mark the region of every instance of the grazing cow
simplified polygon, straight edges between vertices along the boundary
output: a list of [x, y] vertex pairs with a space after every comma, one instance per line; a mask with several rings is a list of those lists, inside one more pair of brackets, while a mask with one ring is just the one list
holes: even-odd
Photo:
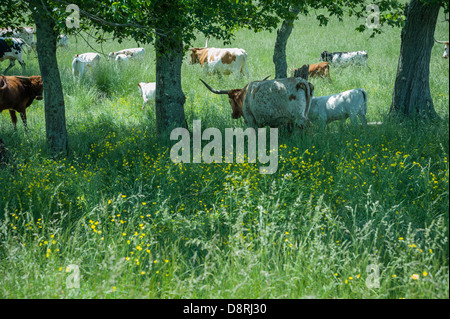
[[14, 38], [4, 38], [0, 37], [0, 62], [1, 62], [7, 59], [10, 60], [10, 64], [4, 71], [5, 74], [9, 69], [15, 65], [16, 59], [22, 67], [22, 71], [25, 67], [25, 63], [23, 59], [23, 47], [25, 43], [22, 39]]
[[260, 128], [265, 126], [276, 127], [293, 124], [297, 126], [302, 130], [305, 125], [309, 126], [308, 114], [311, 100], [313, 94], [314, 88], [312, 84], [301, 78], [292, 78], [275, 79], [251, 82], [242, 89], [226, 90], [215, 90], [201, 80], [210, 91], [216, 94], [227, 94], [232, 108], [232, 118], [237, 119], [243, 116], [248, 126], [255, 128]]
[[101, 56], [97, 53], [86, 53], [82, 54], [76, 54], [72, 62], [72, 71], [73, 77], [78, 76], [82, 76], [86, 70], [86, 67], [91, 68], [91, 67], [95, 67], [99, 62], [101, 58]]
[[323, 51], [320, 57], [320, 61], [329, 62], [332, 66], [339, 67], [346, 67], [351, 65], [355, 65], [364, 66], [370, 69], [367, 64], [368, 60], [368, 56], [367, 51], [345, 52], [334, 52], [332, 53], [327, 51]]
[[119, 64], [118, 65], [124, 64], [128, 64], [130, 59], [130, 57], [124, 54], [118, 54], [115, 58], [115, 62]]
[[212, 73], [216, 72], [221, 74], [225, 74], [244, 75], [244, 71], [247, 76], [249, 76], [249, 72], [247, 66], [247, 54], [245, 50], [237, 48], [226, 49], [214, 48], [190, 48], [191, 51], [189, 64], [194, 64], [199, 63], [204, 69], [206, 73]]
[[56, 47], [64, 47], [67, 51], [68, 49], [68, 39], [67, 35], [63, 34], [58, 36], [57, 41]]
[[17, 119], [15, 112], [19, 112], [23, 121], [25, 129], [27, 128], [26, 108], [31, 105], [34, 100], [43, 100], [43, 85], [41, 76], [21, 77], [23, 76], [6, 76], [2, 75], [0, 78], [0, 112], [7, 109], [9, 110], [12, 122], [15, 129], [16, 129]]
[[438, 41], [435, 39], [434, 39], [436, 43], [444, 44], [444, 52], [442, 58], [447, 59], [448, 59], [449, 53], [449, 41]]
[[88, 62], [92, 62], [91, 63], [93, 66], [98, 64], [100, 62], [101, 58], [100, 54], [96, 53], [92, 53], [90, 52], [88, 53], [78, 54], [73, 57], [76, 58], [80, 58]]
[[[321, 63], [312, 64], [308, 66], [308, 76], [312, 78], [313, 77], [319, 77], [323, 79], [328, 78], [328, 79], [331, 83], [332, 81], [330, 77], [329, 64], [328, 62], [319, 62]], [[294, 77], [299, 77], [300, 75], [301, 68], [297, 68], [299, 69], [292, 69], [291, 71], [295, 72], [294, 73]]]
[[144, 109], [146, 104], [150, 101], [155, 99], [156, 89], [156, 82], [139, 82], [138, 85], [140, 94], [143, 98], [143, 104], [142, 109]]
[[367, 125], [367, 122], [365, 117], [367, 112], [367, 94], [365, 90], [360, 88], [361, 89], [354, 89], [333, 95], [314, 97], [312, 99], [308, 116], [311, 121], [323, 127], [329, 123], [338, 120], [344, 120], [350, 117], [352, 124], [357, 124], [357, 118], [358, 116], [362, 124]]
[[126, 49], [119, 51], [114, 52], [110, 52], [108, 56], [109, 56], [110, 59], [115, 59], [119, 54], [123, 54], [130, 58], [136, 58], [143, 57], [145, 53], [145, 49], [143, 48], [132, 48], [130, 49]]

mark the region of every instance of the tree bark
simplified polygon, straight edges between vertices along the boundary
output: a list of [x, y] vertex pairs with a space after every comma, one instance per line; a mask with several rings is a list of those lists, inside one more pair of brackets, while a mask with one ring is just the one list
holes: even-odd
[[431, 51], [434, 44], [433, 38], [434, 34], [440, 6], [439, 4], [425, 3], [419, 0], [411, 0], [406, 7], [406, 22], [401, 34], [401, 46], [397, 72], [391, 106], [389, 113], [390, 117], [397, 118], [401, 120], [409, 118], [424, 119], [434, 119], [439, 118], [434, 108], [431, 96], [429, 82], [429, 70], [431, 55]]
[[57, 34], [55, 31], [55, 25], [54, 21], [48, 14], [40, 1], [33, 1], [36, 8], [33, 12], [33, 16], [36, 24], [37, 48], [38, 60], [44, 88], [45, 110], [46, 136], [49, 153], [51, 157], [55, 157], [67, 155], [68, 149], [68, 137], [66, 127], [64, 98], [63, 93], [56, 55], [56, 44]]
[[169, 137], [172, 129], [180, 127], [188, 128], [185, 118], [184, 105], [186, 99], [181, 86], [181, 69], [183, 57], [183, 41], [174, 37], [162, 36], [155, 40], [156, 58], [156, 93], [155, 100], [156, 118], [157, 132], [160, 137]]
[[[286, 78], [287, 76], [286, 46], [294, 26], [294, 19], [290, 20], [284, 20], [279, 30], [277, 30], [277, 36], [274, 48], [273, 61], [275, 65], [275, 78]], [[300, 8], [294, 8], [290, 10], [297, 16], [300, 12]]]

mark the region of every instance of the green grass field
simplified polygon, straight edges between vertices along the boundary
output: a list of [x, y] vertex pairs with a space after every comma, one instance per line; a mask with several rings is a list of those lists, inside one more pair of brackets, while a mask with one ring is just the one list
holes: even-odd
[[[147, 54], [143, 62], [131, 63], [128, 69], [118, 70], [102, 56], [101, 66], [79, 81], [72, 80], [71, 63], [74, 54], [93, 51], [82, 39], [69, 38], [69, 50], [58, 49], [58, 61], [64, 90], [70, 156], [55, 162], [46, 155], [44, 101], [36, 101], [27, 111], [30, 132], [26, 133], [20, 120], [14, 132], [8, 111], [0, 115], [0, 135], [12, 155], [11, 164], [0, 170], [0, 298], [448, 298], [449, 294], [449, 71], [448, 60], [442, 59], [443, 47], [435, 44], [432, 52], [430, 84], [436, 111], [444, 121], [430, 125], [396, 124], [387, 121], [400, 48], [400, 29], [384, 28], [382, 34], [369, 40], [369, 34], [353, 31], [360, 22], [352, 18], [342, 23], [332, 19], [327, 27], [320, 27], [313, 16], [299, 18], [288, 43], [287, 56], [289, 69], [316, 63], [322, 51], [368, 51], [370, 71], [364, 68], [331, 69], [332, 83], [312, 78], [316, 96], [332, 94], [355, 88], [365, 88], [368, 94], [368, 121], [384, 124], [365, 127], [352, 127], [349, 122], [330, 124], [327, 130], [303, 137], [280, 135], [278, 172], [272, 175], [259, 175], [259, 164], [174, 164], [169, 157], [171, 145], [157, 140], [154, 107], [151, 103], [143, 112], [137, 82], [155, 81], [155, 55], [152, 45], [144, 45]], [[194, 119], [202, 119], [202, 128], [245, 127], [243, 119], [233, 120], [227, 97], [211, 94], [198, 79], [203, 79], [217, 89], [241, 88], [251, 80], [259, 80], [275, 73], [272, 58], [276, 33], [257, 33], [242, 29], [230, 46], [247, 50], [250, 78], [205, 76], [199, 65], [188, 65], [188, 52], [182, 67], [183, 90], [186, 96], [185, 113], [190, 127]], [[132, 41], [109, 42], [100, 46], [91, 41], [90, 45], [105, 53], [138, 45]], [[39, 74], [37, 59], [32, 53], [26, 57], [28, 75]], [[447, 41], [448, 25], [439, 17], [435, 38]], [[80, 276], [78, 288], [70, 288], [77, 270]], [[211, 38], [209, 46], [223, 47], [222, 43]], [[196, 46], [204, 46], [205, 38], [199, 36]]]

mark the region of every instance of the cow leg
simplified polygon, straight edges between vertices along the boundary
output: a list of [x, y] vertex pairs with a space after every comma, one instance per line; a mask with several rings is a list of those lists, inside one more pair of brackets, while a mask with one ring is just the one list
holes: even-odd
[[14, 110], [9, 110], [11, 119], [15, 130], [17, 130], [17, 118], [16, 114]]
[[348, 117], [350, 117], [351, 124], [355, 126], [359, 125], [358, 124], [357, 115], [353, 114], [352, 114]]
[[15, 61], [14, 60], [10, 60], [10, 62], [9, 66], [2, 72], [7, 73], [7, 71], [15, 65]]
[[367, 125], [367, 121], [365, 117], [366, 116], [360, 113], [358, 113], [358, 116], [360, 120], [363, 125]]
[[18, 60], [18, 61], [22, 68], [22, 71], [24, 71], [26, 67], [25, 62], [22, 60]]
[[28, 130], [27, 121], [26, 115], [26, 111], [22, 112], [24, 113], [20, 113], [21, 118], [23, 122], [25, 129], [26, 130]]

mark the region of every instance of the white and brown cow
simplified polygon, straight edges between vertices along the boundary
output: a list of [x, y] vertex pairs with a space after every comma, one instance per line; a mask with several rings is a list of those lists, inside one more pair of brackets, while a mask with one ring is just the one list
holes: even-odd
[[247, 125], [254, 128], [261, 128], [266, 126], [277, 127], [295, 125], [302, 130], [305, 126], [309, 126], [308, 114], [310, 105], [314, 90], [314, 85], [301, 78], [290, 77], [281, 79], [257, 81], [250, 83], [241, 89], [227, 90], [215, 90], [201, 80], [210, 91], [216, 94], [227, 94], [232, 108], [232, 118], [237, 119], [243, 116]]
[[204, 69], [205, 73], [233, 74], [237, 76], [246, 74], [249, 77], [249, 71], [247, 67], [247, 54], [245, 50], [237, 48], [210, 48], [204, 47], [206, 48], [190, 48], [191, 51], [189, 64], [194, 64], [199, 63]]
[[[312, 65], [307, 65], [308, 69], [308, 76], [311, 78], [315, 77], [319, 77], [323, 79], [328, 78], [329, 81], [332, 82], [330, 75], [330, 70], [329, 63], [327, 62], [319, 62], [321, 63], [310, 64]], [[291, 69], [294, 75], [294, 77], [302, 77], [301, 74], [301, 68], [297, 68], [299, 69]]]
[[442, 58], [447, 59], [448, 59], [449, 53], [449, 41], [439, 41], [435, 39], [435, 42], [442, 44], [444, 44], [444, 52]]

